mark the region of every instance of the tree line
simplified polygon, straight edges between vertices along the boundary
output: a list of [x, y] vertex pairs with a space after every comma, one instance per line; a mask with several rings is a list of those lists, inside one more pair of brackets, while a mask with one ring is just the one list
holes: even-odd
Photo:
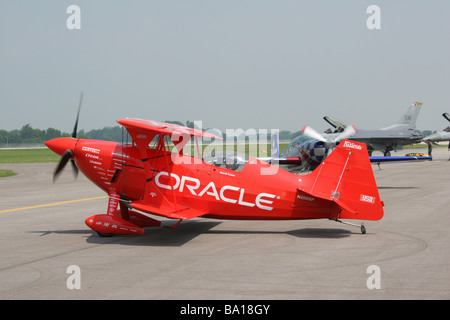
[[[49, 128], [44, 130], [33, 128], [29, 123], [21, 127], [23, 128], [9, 131], [5, 130], [0, 130], [0, 145], [3, 146], [21, 144], [41, 144], [49, 140], [61, 137], [70, 137], [72, 133], [63, 132], [54, 128]], [[102, 129], [96, 129], [85, 132], [84, 130], [80, 130], [77, 134], [77, 138], [106, 140], [111, 141], [121, 141], [122, 137], [122, 131], [121, 127], [117, 126], [115, 127], [106, 127]]]
[[[70, 137], [72, 133], [63, 132], [54, 128], [49, 128], [44, 130], [33, 128], [29, 123], [21, 127], [23, 128], [9, 131], [4, 130], [0, 130], [0, 146], [2, 147], [13, 146], [22, 144], [31, 145], [42, 144], [49, 140], [61, 137]], [[79, 130], [77, 133], [77, 138], [86, 139], [90, 139], [111, 141], [120, 142], [127, 139], [127, 134], [126, 130], [122, 130], [122, 126], [115, 126], [113, 127], [105, 127], [101, 129], [94, 129], [89, 131]], [[279, 134], [281, 140], [287, 140], [292, 139], [301, 134], [300, 132], [280, 131]], [[164, 121], [166, 122], [194, 128], [194, 123], [190, 121], [183, 123], [179, 121]], [[268, 132], [267, 140], [270, 141], [270, 132]], [[226, 137], [226, 133], [224, 131], [222, 135], [225, 140]], [[209, 130], [203, 128], [204, 131]]]
[[[24, 144], [42, 144], [46, 141], [56, 138], [63, 137], [70, 137], [72, 133], [63, 132], [57, 129], [51, 128], [44, 130], [33, 128], [29, 123], [21, 127], [23, 128], [9, 131], [0, 129], [0, 146], [4, 147], [6, 146]], [[103, 140], [119, 142], [126, 139], [127, 132], [120, 126], [115, 126], [113, 127], [105, 127], [102, 129], [94, 129], [86, 132], [83, 130], [78, 131], [77, 138]], [[298, 131], [294, 132], [284, 130], [279, 132], [279, 140], [289, 141], [302, 133]], [[195, 123], [188, 121], [185, 124], [179, 121], [165, 121], [165, 122], [177, 124], [193, 128]], [[430, 130], [426, 130], [421, 133], [425, 136], [433, 133]], [[269, 141], [270, 141], [270, 137], [268, 136]], [[208, 129], [202, 129], [206, 131]]]
[[[70, 137], [72, 133], [63, 132], [54, 128], [49, 128], [44, 130], [33, 128], [29, 123], [21, 127], [23, 128], [9, 131], [0, 129], [0, 146], [4, 147], [11, 145], [28, 144], [26, 145], [41, 144], [49, 140], [61, 137]], [[81, 130], [77, 131], [77, 138], [86, 139], [104, 140], [109, 141], [121, 142], [122, 140], [126, 140], [126, 136], [127, 132], [122, 130], [122, 126], [116, 126], [112, 127], [105, 127], [101, 129], [94, 129], [89, 131]], [[179, 121], [164, 121], [166, 122], [186, 126], [193, 128], [195, 123], [188, 121], [185, 124]]]

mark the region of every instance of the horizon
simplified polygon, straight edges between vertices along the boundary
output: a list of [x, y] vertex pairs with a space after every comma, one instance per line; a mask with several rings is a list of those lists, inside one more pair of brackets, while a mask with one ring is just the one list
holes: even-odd
[[292, 0], [251, 0], [247, 1], [223, 0], [208, 2], [203, 0], [143, 1], [74, 1], [80, 12], [73, 11], [73, 1], [46, 0], [21, 2], [6, 0], [0, 3], [0, 129], [11, 131], [25, 123], [37, 128], [52, 128], [70, 132], [75, 120], [80, 92], [84, 92], [79, 128], [88, 131], [96, 128], [116, 125], [116, 119], [128, 117], [158, 120], [175, 119], [182, 122], [200, 120], [206, 128], [278, 128], [296, 132], [306, 124], [321, 132], [329, 127], [321, 118], [327, 115], [362, 129], [378, 129], [395, 122], [413, 101], [423, 101], [423, 109], [417, 121], [417, 128], [439, 131], [448, 125], [441, 113], [450, 112], [450, 40], [450, 2], [436, 0], [429, 2], [400, 0], [395, 2], [384, 0], [377, 1], [379, 12], [370, 11], [374, 3], [364, 0], [303, 2]]

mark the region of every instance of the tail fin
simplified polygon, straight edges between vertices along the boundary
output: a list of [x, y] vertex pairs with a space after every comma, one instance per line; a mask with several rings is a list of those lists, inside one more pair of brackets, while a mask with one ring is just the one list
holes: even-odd
[[333, 152], [311, 173], [302, 177], [303, 187], [299, 190], [314, 197], [331, 201], [335, 204], [332, 208], [331, 213], [330, 219], [348, 219], [371, 220], [380, 220], [383, 216], [383, 202], [381, 201], [369, 158], [367, 149], [365, 144], [347, 140], [343, 140]]
[[415, 102], [408, 107], [405, 113], [396, 124], [390, 126], [382, 129], [382, 130], [399, 129], [410, 129], [415, 130], [416, 126], [416, 122], [420, 111], [422, 106], [422, 102]]

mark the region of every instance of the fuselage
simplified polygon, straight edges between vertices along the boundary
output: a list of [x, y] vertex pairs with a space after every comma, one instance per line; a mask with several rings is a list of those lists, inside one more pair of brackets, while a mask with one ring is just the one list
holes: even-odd
[[350, 140], [357, 141], [364, 143], [374, 149], [386, 149], [384, 148], [389, 147], [394, 150], [398, 147], [411, 144], [418, 143], [422, 140], [423, 136], [420, 132], [413, 130], [359, 130], [355, 135], [349, 138]]
[[[73, 147], [73, 157], [76, 164], [86, 177], [108, 194], [112, 191], [116, 192], [125, 200], [134, 201], [146, 199], [151, 203], [154, 196], [156, 201], [156, 195], [151, 190], [158, 190], [168, 201], [208, 213], [202, 217], [225, 219], [299, 219], [328, 218], [336, 214], [337, 207], [325, 200], [299, 194], [298, 189], [305, 183], [311, 183], [306, 175], [299, 176], [252, 158], [239, 170], [231, 169], [206, 162], [198, 158], [148, 147], [143, 158], [137, 147], [131, 144], [83, 139], [61, 138], [66, 139], [65, 143]], [[58, 153], [64, 152], [64, 146], [58, 147], [47, 144], [51, 149]], [[149, 189], [147, 184], [154, 184]]]
[[450, 141], [450, 132], [446, 131], [440, 131], [423, 138], [424, 141], [439, 142], [446, 141]]

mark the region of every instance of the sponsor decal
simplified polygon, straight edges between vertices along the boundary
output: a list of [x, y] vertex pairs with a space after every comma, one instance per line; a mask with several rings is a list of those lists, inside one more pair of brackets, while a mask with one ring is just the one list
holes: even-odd
[[93, 148], [84, 146], [82, 148], [83, 152], [84, 151], [93, 153], [98, 154], [100, 153], [100, 150], [98, 149]]
[[99, 156], [93, 155], [89, 153], [86, 153], [85, 156], [89, 158], [98, 159], [99, 159]]
[[345, 141], [343, 146], [349, 148], [360, 150], [362, 149], [362, 146], [349, 141]]
[[360, 201], [374, 204], [376, 198], [371, 196], [361, 194], [360, 197]]
[[[178, 176], [178, 174], [161, 171], [156, 176], [154, 181], [159, 188], [171, 190], [176, 190], [179, 192], [188, 192], [195, 196], [202, 197], [206, 195], [209, 196], [214, 197], [216, 200], [248, 207], [257, 207], [260, 209], [270, 211], [274, 209], [271, 206], [276, 195], [267, 193], [260, 193], [255, 196], [249, 195], [244, 188], [236, 187], [238, 186], [225, 185], [218, 189], [213, 181], [209, 182], [205, 187], [201, 188], [201, 181], [197, 178], [186, 176]], [[172, 184], [170, 181], [164, 182], [160, 181], [162, 176], [173, 178]]]
[[314, 201], [315, 199], [314, 197], [310, 197], [302, 195], [297, 195], [297, 199], [309, 201]]

